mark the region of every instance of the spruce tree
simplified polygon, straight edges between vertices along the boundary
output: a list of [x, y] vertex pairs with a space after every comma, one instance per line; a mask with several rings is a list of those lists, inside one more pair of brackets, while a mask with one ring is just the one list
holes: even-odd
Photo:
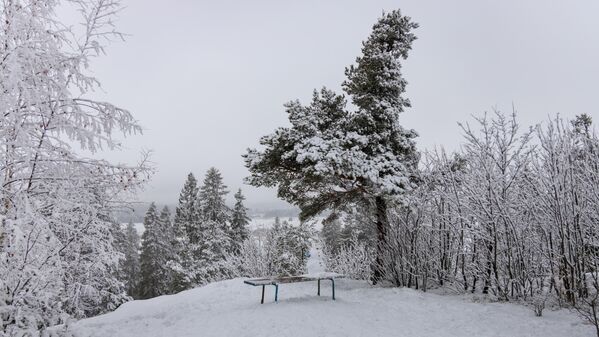
[[230, 211], [225, 202], [225, 197], [228, 192], [220, 173], [216, 168], [210, 168], [207, 172], [199, 193], [199, 197], [196, 203], [196, 208], [197, 216], [201, 218], [200, 232], [200, 236], [198, 244], [191, 247], [195, 265], [194, 267], [195, 283], [203, 284], [224, 278], [225, 269], [224, 264], [226, 257], [231, 251], [231, 243], [229, 221], [230, 215]]
[[166, 262], [164, 268], [167, 272], [168, 277], [167, 278], [168, 285], [166, 293], [171, 293], [172, 284], [176, 274], [170, 267], [173, 262], [177, 261], [177, 251], [174, 249], [173, 244], [175, 241], [175, 232], [173, 224], [171, 220], [171, 214], [169, 208], [166, 206], [164, 206], [160, 213], [158, 221], [159, 221], [159, 227], [162, 228], [162, 237], [161, 241], [165, 244], [164, 257]]
[[210, 220], [204, 223], [204, 227], [201, 245], [197, 251], [196, 259], [195, 278], [197, 284], [204, 284], [220, 280], [227, 277], [227, 267], [225, 262], [230, 244], [230, 240], [223, 228], [221, 225]]
[[140, 274], [140, 260], [139, 253], [140, 237], [132, 222], [129, 222], [124, 232], [126, 245], [124, 251], [125, 256], [122, 265], [122, 269], [124, 281], [128, 296], [135, 298], [139, 297], [137, 293]]
[[161, 221], [158, 215], [155, 204], [153, 202], [146, 213], [144, 220], [144, 224], [145, 230], [142, 236], [142, 247], [140, 257], [141, 270], [140, 275], [139, 294], [140, 298], [146, 299], [162, 295], [168, 293], [170, 287], [169, 280], [170, 271], [167, 266], [167, 263], [170, 250], [170, 243], [167, 241], [168, 235], [164, 234], [169, 230]]
[[174, 232], [177, 237], [188, 236], [191, 242], [197, 242], [199, 233], [199, 220], [195, 211], [198, 195], [197, 181], [193, 174], [194, 173], [189, 173], [186, 181], [180, 193], [178, 204], [175, 212], [174, 225]]
[[[226, 251], [230, 251], [231, 247], [230, 235], [231, 231], [229, 224], [230, 218], [230, 211], [225, 202], [225, 196], [228, 194], [227, 187], [224, 183], [220, 172], [215, 168], [210, 168], [207, 172], [199, 193], [199, 201], [197, 204], [197, 210], [201, 219], [201, 235], [211, 235], [206, 233], [215, 231], [210, 227], [217, 226], [220, 228], [218, 232], [222, 232], [224, 236], [222, 242], [225, 246]], [[206, 239], [202, 238], [200, 242], [201, 246]]]
[[198, 201], [198, 190], [197, 181], [193, 173], [189, 173], [180, 194], [178, 204], [175, 213], [171, 241], [171, 245], [173, 253], [172, 259], [168, 264], [171, 276], [170, 292], [173, 293], [188, 289], [194, 284], [194, 249], [198, 244], [200, 236], [200, 218], [196, 209]]
[[405, 129], [399, 125], [398, 116], [411, 103], [403, 95], [407, 83], [401, 73], [401, 60], [407, 58], [412, 42], [417, 38], [411, 31], [419, 26], [397, 10], [383, 15], [373, 27], [372, 33], [363, 44], [362, 55], [356, 59], [356, 64], [346, 69], [347, 80], [343, 84], [344, 91], [350, 96], [355, 107], [352, 111], [347, 110], [345, 97], [326, 89], [314, 93], [312, 103], [308, 106], [302, 106], [297, 100], [286, 104], [291, 128], [278, 128], [273, 134], [261, 138], [260, 142], [264, 147], [263, 152], [251, 148], [244, 157], [251, 174], [246, 181], [255, 186], [278, 187], [278, 196], [301, 208], [301, 218], [305, 219], [323, 212], [328, 209], [343, 210], [358, 204], [370, 204], [375, 214], [378, 242], [377, 258], [373, 274], [373, 283], [379, 281], [383, 273], [383, 257], [387, 239], [388, 215], [387, 209], [389, 201], [396, 200], [416, 187], [418, 155], [413, 139], [417, 136], [415, 131]]
[[243, 202], [245, 199], [240, 188], [234, 196], [236, 201], [233, 210], [231, 217], [231, 224], [230, 228], [231, 232], [230, 236], [232, 241], [233, 253], [238, 254], [240, 251], [241, 246], [244, 241], [248, 239], [249, 235], [249, 231], [248, 227], [250, 219], [247, 214], [248, 209], [244, 206]]
[[212, 167], [207, 172], [199, 193], [201, 214], [204, 221], [212, 221], [219, 224], [225, 224], [229, 219], [229, 210], [225, 203], [225, 197], [228, 193], [226, 184], [224, 186], [222, 175], [216, 168]]

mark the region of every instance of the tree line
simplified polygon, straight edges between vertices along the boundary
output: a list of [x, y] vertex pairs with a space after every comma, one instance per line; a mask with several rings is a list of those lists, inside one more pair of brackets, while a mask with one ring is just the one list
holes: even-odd
[[307, 257], [314, 228], [306, 222], [298, 226], [276, 218], [272, 227], [253, 232], [249, 228], [249, 219], [244, 202], [245, 198], [240, 189], [234, 194], [235, 202], [232, 208], [227, 206], [225, 200], [228, 192], [220, 172], [215, 168], [210, 168], [200, 186], [192, 172], [188, 175], [181, 191], [174, 218], [166, 205], [159, 213], [154, 202], [149, 206], [143, 221], [144, 231], [140, 238], [131, 222], [117, 235], [115, 240], [118, 250], [124, 254], [120, 264], [120, 274], [130, 297], [143, 299], [175, 293], [216, 281], [243, 276], [295, 275], [306, 272]]
[[191, 172], [187, 177], [179, 197], [179, 202], [173, 219], [170, 210], [165, 206], [159, 213], [154, 202], [150, 205], [145, 215], [143, 223], [144, 231], [140, 239], [130, 223], [126, 229], [125, 259], [121, 262], [129, 295], [135, 298], [147, 298], [174, 293], [231, 276], [232, 270], [228, 267], [227, 260], [240, 253], [242, 244], [249, 236], [249, 220], [244, 202], [245, 198], [240, 189], [234, 194], [235, 203], [232, 209], [226, 205], [225, 199], [228, 192], [220, 172], [215, 168], [210, 168], [206, 173], [203, 183], [200, 187], [195, 177]]

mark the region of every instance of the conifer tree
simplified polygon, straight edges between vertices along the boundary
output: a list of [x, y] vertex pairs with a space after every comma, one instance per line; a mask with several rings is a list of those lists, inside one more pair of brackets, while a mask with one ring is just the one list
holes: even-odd
[[266, 148], [262, 151], [250, 149], [244, 157], [251, 174], [246, 181], [255, 186], [278, 187], [278, 196], [300, 207], [301, 217], [305, 219], [329, 209], [342, 210], [357, 204], [370, 204], [376, 217], [378, 245], [377, 257], [373, 274], [373, 282], [380, 280], [383, 272], [383, 255], [387, 240], [388, 216], [388, 203], [416, 187], [417, 165], [419, 158], [413, 139], [417, 136], [415, 131], [405, 129], [399, 125], [398, 116], [410, 103], [403, 95], [407, 83], [401, 73], [401, 60], [407, 58], [412, 42], [417, 38], [411, 31], [419, 26], [397, 10], [383, 15], [373, 27], [372, 33], [363, 44], [362, 55], [356, 59], [356, 64], [346, 68], [347, 79], [343, 84], [343, 89], [351, 97], [355, 110], [347, 111], [345, 97], [326, 89], [314, 93], [312, 104], [303, 107], [297, 100], [286, 104], [291, 128], [278, 128], [273, 134], [262, 137], [259, 142]]
[[162, 241], [165, 247], [164, 252], [164, 257], [166, 261], [164, 268], [167, 270], [168, 278], [167, 276], [168, 288], [167, 293], [171, 293], [171, 286], [175, 276], [175, 272], [168, 266], [171, 266], [173, 262], [177, 261], [177, 251], [174, 249], [173, 244], [175, 241], [175, 232], [173, 224], [171, 220], [171, 214], [170, 209], [166, 206], [164, 206], [160, 213], [158, 220], [159, 222], [159, 227], [162, 228]]
[[174, 225], [174, 231], [176, 236], [181, 238], [184, 234], [188, 236], [191, 242], [197, 242], [199, 233], [199, 220], [195, 211], [195, 206], [197, 202], [198, 192], [197, 181], [193, 173], [189, 173], [186, 181], [180, 193], [178, 205], [175, 212]]
[[230, 211], [225, 202], [225, 197], [228, 192], [219, 171], [215, 168], [210, 168], [207, 172], [199, 193], [198, 199], [196, 203], [196, 208], [197, 216], [201, 219], [199, 244], [191, 246], [194, 263], [193, 271], [195, 283], [203, 284], [224, 278], [225, 268], [224, 263], [227, 255], [231, 252], [232, 248], [229, 223]]
[[220, 280], [227, 277], [227, 267], [225, 263], [228, 250], [230, 246], [230, 241], [228, 235], [218, 223], [209, 220], [204, 223], [204, 227], [201, 246], [196, 250], [197, 256], [195, 271], [195, 275], [196, 283], [200, 284], [204, 284]]
[[216, 168], [212, 167], [207, 172], [199, 193], [200, 207], [203, 221], [212, 221], [219, 224], [226, 224], [229, 219], [229, 210], [225, 203], [225, 197], [228, 193], [226, 184], [224, 186], [222, 175]]
[[137, 298], [138, 296], [137, 292], [138, 288], [140, 273], [139, 251], [140, 239], [139, 235], [132, 222], [129, 222], [124, 232], [125, 236], [124, 259], [122, 265], [123, 280], [125, 284], [126, 290], [128, 295]]
[[198, 190], [197, 181], [193, 173], [189, 173], [182, 189], [180, 193], [178, 205], [175, 212], [171, 239], [172, 259], [168, 262], [168, 266], [171, 276], [170, 292], [175, 293], [190, 288], [194, 282], [194, 255], [194, 247], [197, 247], [201, 232], [200, 229], [200, 218], [196, 206], [198, 202]]
[[[214, 233], [215, 231], [210, 227], [217, 226], [221, 228], [216, 232], [222, 232], [224, 236], [222, 242], [225, 246], [226, 251], [230, 251], [231, 247], [230, 237], [229, 236], [231, 232], [229, 224], [230, 216], [230, 211], [225, 202], [225, 196], [228, 194], [227, 187], [224, 183], [220, 172], [215, 168], [210, 168], [207, 172], [199, 193], [199, 200], [197, 207], [198, 212], [201, 217], [201, 231], [202, 235], [214, 235], [212, 234], [205, 234], [209, 232]], [[208, 239], [201, 238], [201, 245]], [[212, 237], [210, 240], [215, 239]]]
[[230, 225], [231, 232], [230, 236], [232, 241], [233, 249], [233, 253], [238, 254], [240, 251], [240, 249], [243, 242], [248, 239], [249, 235], [249, 231], [248, 226], [250, 219], [247, 214], [247, 209], [243, 203], [245, 199], [240, 188], [234, 196], [236, 201], [233, 210], [231, 218], [231, 227]]
[[153, 202], [146, 213], [144, 220], [144, 224], [145, 230], [142, 236], [142, 246], [140, 258], [141, 270], [140, 274], [141, 278], [139, 288], [139, 297], [146, 299], [162, 295], [168, 293], [170, 287], [169, 280], [170, 271], [167, 266], [168, 258], [170, 250], [170, 245], [167, 241], [168, 236], [164, 234], [169, 230], [161, 221], [157, 212], [155, 204]]

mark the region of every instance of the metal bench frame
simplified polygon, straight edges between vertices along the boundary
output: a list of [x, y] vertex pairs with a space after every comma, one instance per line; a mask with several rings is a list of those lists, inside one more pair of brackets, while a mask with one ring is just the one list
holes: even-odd
[[265, 287], [268, 285], [271, 285], [275, 287], [275, 302], [278, 302], [278, 294], [279, 284], [290, 283], [306, 282], [311, 281], [317, 281], [317, 295], [320, 296], [321, 280], [327, 280], [331, 281], [332, 287], [332, 299], [335, 300], [335, 277], [316, 277], [294, 276], [291, 277], [268, 278], [256, 279], [244, 280], [244, 283], [249, 285], [256, 286], [262, 286], [261, 304], [265, 303], [264, 302]]

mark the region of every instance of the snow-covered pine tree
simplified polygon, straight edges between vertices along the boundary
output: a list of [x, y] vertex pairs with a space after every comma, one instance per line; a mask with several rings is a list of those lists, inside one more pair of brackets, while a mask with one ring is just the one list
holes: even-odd
[[244, 241], [246, 241], [249, 237], [249, 231], [248, 227], [250, 219], [247, 214], [247, 209], [243, 203], [245, 199], [240, 188], [234, 196], [236, 201], [232, 212], [230, 229], [231, 231], [230, 235], [233, 247], [232, 251], [234, 254], [238, 254]]
[[227, 234], [221, 225], [211, 220], [207, 220], [203, 225], [203, 231], [201, 244], [198, 250], [196, 250], [195, 271], [195, 279], [197, 284], [204, 284], [224, 279], [228, 277], [229, 273], [227, 266], [226, 260], [228, 252], [227, 250], [230, 246], [230, 240]]
[[194, 249], [197, 245], [201, 234], [200, 227], [200, 214], [197, 209], [199, 189], [198, 191], [197, 181], [193, 173], [189, 173], [180, 194], [173, 223], [173, 235], [171, 244], [173, 253], [173, 258], [168, 264], [172, 276], [170, 288], [170, 292], [173, 293], [188, 289], [192, 286], [194, 278]]
[[207, 171], [199, 193], [200, 207], [202, 215], [202, 219], [206, 221], [212, 221], [219, 224], [226, 224], [229, 220], [229, 209], [226, 205], [225, 201], [225, 197], [228, 193], [226, 184], [224, 185], [222, 176], [218, 169], [213, 167]]
[[175, 230], [173, 224], [171, 220], [171, 214], [170, 209], [166, 206], [164, 206], [161, 211], [158, 219], [160, 226], [158, 227], [162, 228], [162, 242], [164, 242], [165, 249], [164, 250], [165, 266], [162, 267], [167, 271], [167, 280], [168, 284], [167, 289], [167, 293], [172, 293], [172, 285], [176, 277], [176, 272], [169, 268], [174, 262], [178, 261], [178, 255], [176, 250], [174, 249], [173, 244], [175, 241]]
[[168, 258], [170, 252], [170, 242], [168, 242], [168, 230], [162, 222], [157, 212], [156, 205], [152, 203], [146, 213], [144, 220], [144, 232], [142, 235], [142, 244], [140, 258], [141, 269], [140, 273], [139, 294], [140, 298], [147, 299], [169, 293], [170, 285], [169, 279], [170, 271], [167, 266]]
[[129, 222], [124, 231], [125, 238], [124, 257], [121, 267], [123, 279], [128, 295], [134, 298], [138, 297], [137, 293], [140, 275], [140, 259], [139, 255], [140, 243], [140, 238], [138, 233], [132, 222]]
[[197, 215], [200, 219], [200, 231], [199, 242], [191, 247], [194, 266], [192, 268], [196, 284], [203, 284], [224, 278], [225, 270], [225, 259], [227, 255], [231, 250], [231, 243], [229, 222], [230, 218], [230, 211], [225, 202], [225, 197], [228, 193], [227, 188], [224, 184], [221, 173], [215, 168], [210, 168], [206, 173], [203, 183], [200, 189], [198, 198], [196, 202], [196, 211]]
[[[201, 230], [202, 234], [212, 231], [212, 226], [218, 226], [225, 236], [222, 242], [225, 246], [225, 250], [229, 252], [231, 248], [231, 241], [229, 236], [231, 232], [229, 224], [230, 218], [230, 211], [225, 202], [225, 197], [228, 193], [226, 184], [224, 186], [222, 175], [216, 168], [212, 167], [206, 173], [202, 186], [200, 187], [198, 207], [201, 217]], [[201, 242], [205, 241], [202, 237]]]
[[182, 237], [183, 235], [187, 235], [190, 241], [196, 243], [199, 238], [199, 220], [195, 211], [195, 207], [198, 197], [198, 190], [197, 181], [193, 173], [189, 173], [182, 189], [180, 193], [178, 205], [175, 212], [174, 225], [174, 231], [178, 237]]
[[346, 101], [344, 97], [326, 89], [314, 93], [312, 104], [303, 107], [297, 100], [286, 104], [291, 128], [278, 128], [274, 133], [261, 138], [260, 143], [265, 147], [262, 152], [251, 148], [244, 156], [251, 174], [246, 181], [255, 186], [278, 187], [278, 195], [301, 209], [301, 217], [305, 219], [328, 209], [344, 209], [356, 203], [366, 201], [374, 206], [379, 247], [372, 281], [377, 282], [382, 276], [384, 246], [386, 241], [388, 224], [387, 208], [390, 199], [400, 197], [415, 187], [419, 156], [413, 140], [416, 136], [416, 131], [405, 129], [399, 125], [398, 116], [410, 104], [408, 99], [402, 97], [407, 83], [401, 73], [401, 59], [405, 59], [416, 37], [412, 32], [418, 25], [397, 10], [384, 14], [373, 27], [372, 33], [363, 44], [362, 55], [355, 60], [357, 64], [346, 69], [347, 80], [343, 84], [344, 90], [351, 98], [357, 109], [351, 112], [346, 109]]

